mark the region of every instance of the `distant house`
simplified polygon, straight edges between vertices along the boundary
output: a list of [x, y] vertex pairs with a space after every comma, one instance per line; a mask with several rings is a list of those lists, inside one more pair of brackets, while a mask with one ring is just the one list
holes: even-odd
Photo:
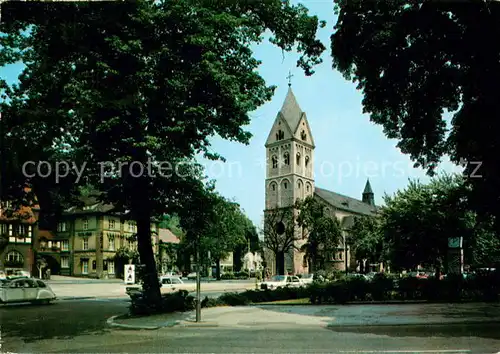
[[[83, 207], [72, 207], [64, 211], [58, 223], [55, 231], [40, 230], [34, 242], [34, 248], [38, 251], [38, 255], [46, 259], [53, 274], [99, 278], [113, 278], [123, 275], [122, 264], [116, 260], [117, 253], [121, 250], [137, 252], [137, 241], [136, 237], [137, 227], [134, 221], [128, 219], [128, 213], [115, 213], [112, 205], [99, 202], [96, 198], [86, 197], [81, 199], [84, 205]], [[158, 225], [155, 221], [151, 223], [153, 254], [158, 255]]]
[[170, 271], [174, 271], [175, 265], [177, 262], [177, 248], [171, 246], [180, 244], [180, 239], [168, 229], [164, 228], [159, 228], [158, 233], [159, 241], [158, 270], [159, 272], [164, 274]]
[[20, 208], [19, 210], [12, 210], [11, 202], [3, 202], [0, 208], [0, 270], [4, 271], [7, 275], [12, 274], [17, 271], [27, 271], [33, 274], [34, 271], [35, 257], [33, 249], [33, 242], [36, 231], [37, 225], [35, 216], [31, 208], [27, 207]]

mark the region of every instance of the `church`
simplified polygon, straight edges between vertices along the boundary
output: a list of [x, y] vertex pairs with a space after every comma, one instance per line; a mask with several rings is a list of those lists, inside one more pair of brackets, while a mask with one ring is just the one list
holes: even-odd
[[[296, 200], [301, 200], [311, 195], [326, 206], [325, 210], [333, 217], [337, 217], [341, 224], [344, 241], [356, 216], [376, 216], [377, 210], [374, 201], [374, 194], [368, 180], [361, 195], [361, 199], [349, 197], [315, 186], [314, 173], [314, 155], [315, 145], [312, 133], [307, 118], [306, 113], [302, 111], [289, 84], [289, 88], [284, 102], [281, 109], [278, 113], [265, 144], [267, 164], [265, 186], [265, 204], [264, 216], [265, 220], [271, 220], [269, 216], [283, 208], [293, 205]], [[304, 253], [299, 251], [300, 247], [306, 243], [305, 237], [294, 237], [295, 247], [280, 256], [284, 258], [280, 263], [282, 269], [276, 269], [276, 254], [267, 250], [265, 254], [267, 266], [273, 274], [291, 273], [296, 274], [306, 274], [310, 267]], [[351, 257], [349, 247], [345, 247], [345, 242], [341, 242], [336, 251], [331, 252], [326, 261], [328, 269], [355, 271], [359, 261]], [[264, 239], [269, 234], [265, 228], [275, 227], [264, 221]], [[297, 227], [296, 234], [302, 234], [301, 230]]]

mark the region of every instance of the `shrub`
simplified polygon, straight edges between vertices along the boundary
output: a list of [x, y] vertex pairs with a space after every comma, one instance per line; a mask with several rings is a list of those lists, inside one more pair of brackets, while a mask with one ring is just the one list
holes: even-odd
[[223, 280], [231, 280], [235, 278], [234, 273], [232, 272], [225, 272], [227, 273], [221, 274], [220, 278]]
[[385, 273], [377, 273], [374, 277], [370, 284], [370, 291], [372, 300], [380, 301], [387, 300], [391, 299], [394, 288], [395, 278]]
[[188, 311], [195, 308], [195, 304], [194, 297], [189, 295], [188, 290], [181, 290], [175, 293], [162, 295], [161, 308], [152, 307], [150, 303], [147, 302], [142, 293], [131, 295], [131, 303], [129, 307], [129, 314], [135, 316], [141, 316], [159, 313], [167, 313], [179, 311]]
[[222, 303], [231, 306], [244, 306], [249, 304], [250, 300], [245, 296], [241, 293], [226, 293], [222, 295], [217, 299]]

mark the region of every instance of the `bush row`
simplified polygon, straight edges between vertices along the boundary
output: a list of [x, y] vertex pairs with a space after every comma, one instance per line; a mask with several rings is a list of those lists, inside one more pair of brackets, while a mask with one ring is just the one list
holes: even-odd
[[227, 272], [221, 275], [221, 279], [224, 280], [232, 280], [245, 279], [249, 278], [249, 273], [245, 271], [242, 271], [234, 273], [232, 272]]
[[437, 302], [472, 301], [498, 301], [500, 290], [500, 274], [492, 273], [487, 275], [479, 276], [469, 279], [465, 279], [461, 276], [450, 276], [442, 280], [434, 278], [420, 279], [413, 277], [396, 278], [389, 276], [380, 275], [370, 282], [362, 278], [348, 277], [341, 278], [337, 281], [321, 284], [315, 283], [309, 289], [311, 303], [345, 303], [355, 301], [419, 300]]
[[[500, 274], [491, 274], [466, 280], [461, 277], [451, 277], [441, 280], [431, 278], [427, 279], [420, 279], [409, 277], [398, 279], [388, 276], [378, 276], [373, 281], [368, 281], [362, 278], [344, 277], [336, 281], [322, 283], [316, 282], [307, 287], [293, 288], [279, 288], [275, 290], [250, 290], [240, 293], [226, 293], [217, 298], [206, 298], [201, 302], [202, 307], [226, 306], [241, 306], [256, 303], [308, 298], [312, 304], [343, 304], [355, 301], [421, 300], [435, 302], [476, 301], [498, 301], [500, 290]], [[162, 296], [162, 305], [160, 309], [151, 309], [141, 295], [133, 296], [129, 312], [133, 315], [146, 315], [161, 312], [189, 311], [195, 308], [195, 299], [185, 289], [172, 294], [166, 294]]]

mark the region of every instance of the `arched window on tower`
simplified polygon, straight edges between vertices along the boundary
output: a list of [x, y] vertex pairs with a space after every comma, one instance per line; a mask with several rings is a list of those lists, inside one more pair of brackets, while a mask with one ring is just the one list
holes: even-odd
[[288, 152], [285, 152], [283, 156], [284, 160], [284, 164], [286, 165], [290, 165], [290, 156]]
[[276, 155], [273, 155], [272, 158], [272, 168], [277, 168], [278, 166], [278, 160]]
[[309, 163], [310, 158], [308, 157], [310, 156], [306, 156], [305, 159], [305, 167], [307, 167]]
[[299, 151], [296, 155], [296, 163], [299, 167], [300, 166], [301, 156]]
[[284, 132], [282, 130], [278, 130], [278, 132], [276, 134], [276, 140], [283, 140], [284, 138]]

